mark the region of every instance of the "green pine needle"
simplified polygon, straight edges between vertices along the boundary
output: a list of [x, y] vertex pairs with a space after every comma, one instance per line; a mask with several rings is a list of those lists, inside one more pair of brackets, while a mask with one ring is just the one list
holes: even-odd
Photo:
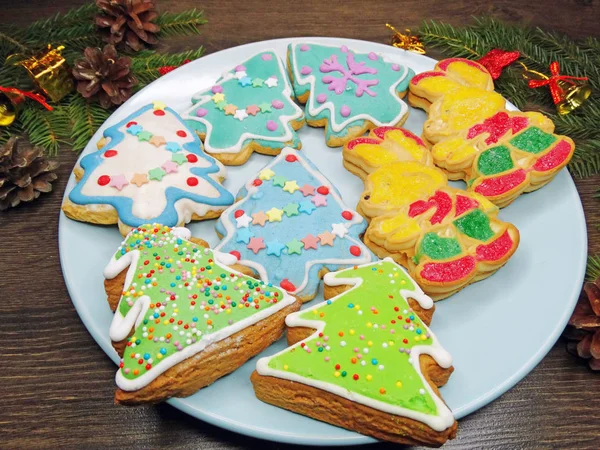
[[586, 279], [589, 281], [594, 281], [600, 277], [600, 255], [588, 256], [588, 260], [586, 274]]
[[207, 21], [204, 17], [203, 11], [197, 11], [196, 8], [179, 13], [161, 13], [155, 22], [161, 28], [159, 33], [157, 35], [159, 39], [169, 36], [184, 36], [200, 33], [199, 26], [206, 23]]
[[74, 151], [81, 151], [85, 147], [96, 131], [106, 120], [112, 112], [103, 108], [97, 104], [89, 102], [79, 95], [73, 95], [72, 99], [65, 108], [72, 125], [72, 129], [70, 137]]
[[61, 108], [57, 108], [53, 111], [48, 111], [32, 104], [26, 104], [20, 115], [20, 122], [31, 143], [42, 147], [51, 155], [55, 155], [58, 151], [60, 143], [68, 143], [67, 140], [71, 132], [69, 118]]
[[186, 60], [194, 60], [200, 58], [204, 52], [204, 48], [200, 47], [197, 49], [175, 54], [163, 54], [148, 50], [139, 52], [132, 62], [132, 71], [139, 82], [138, 88], [141, 88], [153, 81], [161, 76], [158, 69], [164, 66], [180, 66]]

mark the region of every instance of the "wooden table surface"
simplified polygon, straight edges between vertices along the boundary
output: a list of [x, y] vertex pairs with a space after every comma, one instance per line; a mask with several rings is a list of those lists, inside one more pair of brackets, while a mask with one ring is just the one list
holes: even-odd
[[[57, 226], [62, 195], [69, 175], [77, 156], [65, 147], [60, 154], [61, 167], [54, 191], [34, 203], [0, 214], [1, 250], [3, 269], [0, 279], [0, 384], [0, 447], [9, 449], [88, 448], [171, 448], [232, 449], [254, 447], [274, 450], [285, 446], [248, 438], [198, 421], [167, 405], [131, 409], [113, 405], [115, 367], [87, 332], [72, 305], [61, 274], [57, 244]], [[399, 27], [415, 27], [425, 18], [444, 20], [457, 25], [467, 22], [471, 15], [490, 14], [513, 23], [534, 25], [567, 33], [573, 37], [598, 36], [600, 2], [591, 0], [539, 0], [530, 2], [506, 0], [469, 0], [435, 2], [431, 0], [386, 1], [299, 1], [287, 6], [257, 0], [231, 1], [158, 0], [161, 9], [175, 11], [193, 7], [203, 8], [209, 20], [198, 37], [180, 38], [167, 42], [171, 50], [182, 50], [202, 44], [210, 53], [248, 42], [292, 36], [338, 36], [388, 43], [389, 35], [384, 25], [388, 21]], [[539, 366], [514, 388], [493, 403], [460, 421], [458, 437], [444, 448], [478, 449], [483, 448], [600, 448], [600, 374], [594, 374], [565, 352], [564, 342], [559, 341]], [[0, 0], [0, 21], [22, 25], [81, 4], [84, 0]], [[591, 197], [600, 185], [600, 176], [576, 181], [588, 221], [590, 253], [600, 253], [600, 202]], [[363, 448], [388, 448], [384, 443]]]

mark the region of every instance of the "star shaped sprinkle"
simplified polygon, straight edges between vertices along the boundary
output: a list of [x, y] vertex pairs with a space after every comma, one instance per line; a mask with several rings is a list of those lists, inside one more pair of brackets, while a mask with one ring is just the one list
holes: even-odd
[[242, 121], [248, 117], [248, 115], [246, 111], [242, 109], [237, 109], [234, 115], [234, 118], [239, 120]]
[[228, 104], [224, 109], [226, 115], [234, 115], [237, 110], [237, 106], [236, 106], [232, 104]]
[[225, 95], [222, 93], [215, 93], [211, 98], [215, 104], [223, 101], [225, 100]]
[[284, 184], [283, 189], [283, 191], [290, 192], [288, 193], [292, 194], [297, 190], [299, 189], [299, 186], [298, 186], [296, 181], [294, 180], [290, 181], [288, 181]]
[[281, 256], [281, 254], [282, 250], [287, 247], [286, 246], [276, 241], [271, 241], [266, 243], [266, 249], [267, 255]]
[[155, 135], [151, 137], [148, 142], [156, 147], [166, 144], [166, 141], [164, 137], [162, 136]]
[[250, 240], [254, 235], [252, 231], [248, 228], [243, 228], [239, 230], [238, 230], [236, 234], [236, 242], [238, 243], [242, 242], [245, 244], [249, 244]]
[[223, 100], [215, 104], [216, 108], [222, 111], [223, 111], [228, 104], [227, 102]]
[[283, 208], [283, 210], [286, 215], [286, 216], [291, 217], [299, 214], [298, 207], [299, 209], [299, 204], [295, 203], [290, 203]]
[[181, 165], [187, 162], [188, 161], [186, 156], [183, 153], [179, 152], [177, 153], [173, 153], [171, 159], [171, 160], [179, 165]]
[[131, 125], [131, 126], [127, 128], [127, 133], [128, 133], [135, 136], [143, 130], [143, 127], [139, 125], [135, 124], [136, 125]]
[[336, 236], [332, 233], [328, 231], [326, 231], [318, 235], [318, 237], [322, 246], [326, 245], [333, 246], [333, 242]]
[[263, 238], [258, 238], [252, 237], [249, 242], [247, 246], [247, 248], [251, 250], [256, 254], [262, 249], [266, 248]]
[[181, 147], [179, 143], [171, 141], [172, 142], [167, 142], [165, 146], [165, 149], [171, 152], [177, 152], [181, 150]]
[[149, 141], [153, 134], [148, 131], [140, 131], [137, 135], [137, 137], [140, 142], [145, 141]]
[[130, 181], [132, 185], [133, 184], [134, 184], [139, 187], [143, 185], [144, 184], [148, 183], [148, 178], [147, 174], [143, 173], [134, 173]]
[[304, 249], [307, 250], [313, 248], [313, 249], [317, 249], [317, 245], [318, 241], [317, 237], [316, 237], [311, 234], [310, 234], [301, 240], [304, 245]]
[[320, 194], [316, 194], [311, 200], [314, 204], [316, 206], [327, 206], [327, 197]]
[[239, 84], [243, 87], [250, 86], [252, 83], [252, 81], [250, 77], [246, 76], [245, 77], [239, 78]]
[[254, 105], [251, 105], [246, 108], [246, 112], [250, 115], [256, 116], [257, 113], [260, 112], [260, 108], [258, 106]]
[[252, 87], [262, 87], [264, 80], [260, 78], [254, 78], [252, 81]]
[[167, 174], [172, 173], [176, 173], [178, 169], [178, 167], [176, 163], [172, 161], [167, 161], [161, 166], [162, 170], [163, 168]]
[[236, 71], [234, 77], [239, 80], [247, 76], [247, 75], [246, 71], [242, 71], [244, 70], [240, 71]]
[[306, 200], [299, 203], [299, 210], [300, 212], [304, 212], [310, 215], [316, 208], [313, 203], [307, 200]]
[[273, 186], [278, 186], [282, 187], [285, 185], [286, 181], [285, 177], [281, 176], [276, 176], [274, 177], [273, 178]]
[[123, 174], [122, 174], [111, 177], [111, 180], [109, 186], [117, 188], [120, 192], [122, 190], [124, 186], [128, 185], [129, 183]]
[[154, 101], [153, 104], [153, 109], [156, 110], [163, 110], [166, 108], [166, 104], [164, 102], [160, 101]]
[[286, 246], [290, 255], [295, 253], [297, 254], [301, 254], [302, 248], [304, 247], [304, 243], [303, 242], [296, 239], [293, 239], [293, 240], [287, 243]]
[[336, 224], [332, 224], [332, 230], [333, 234], [341, 238], [343, 238], [348, 232], [348, 230], [343, 223], [338, 223]]
[[264, 113], [268, 112], [272, 112], [271, 107], [272, 106], [268, 103], [264, 102], [258, 105], [258, 108], [259, 106], [261, 112]]
[[166, 173], [163, 169], [159, 167], [160, 168], [155, 168], [148, 171], [149, 178], [150, 180], [154, 180], [161, 181], [162, 179], [166, 174]]
[[263, 211], [260, 211], [260, 212], [252, 214], [252, 219], [253, 217], [252, 223], [253, 225], [257, 225], [264, 226], [265, 222], [267, 221], [268, 217]]
[[314, 195], [315, 189], [314, 187], [307, 184], [305, 184], [299, 189], [305, 197], [310, 195]]
[[282, 220], [283, 210], [274, 207], [270, 209], [270, 210], [266, 212], [269, 222], [279, 222]]
[[235, 219], [236, 220], [237, 228], [247, 228], [253, 219], [248, 215], [245, 213]]
[[278, 85], [278, 81], [276, 77], [270, 77], [263, 83], [270, 88], [275, 87]]
[[264, 169], [259, 172], [259, 179], [264, 180], [270, 180], [275, 174], [275, 172], [270, 169], [266, 168], [268, 169]]

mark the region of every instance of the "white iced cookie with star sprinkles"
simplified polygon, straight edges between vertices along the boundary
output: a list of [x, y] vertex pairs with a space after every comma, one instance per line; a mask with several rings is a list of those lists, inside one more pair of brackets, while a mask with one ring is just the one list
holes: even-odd
[[193, 220], [200, 220], [218, 217], [223, 210], [233, 203], [233, 197], [220, 183], [224, 180], [225, 170], [220, 163], [203, 152], [201, 142], [194, 132], [188, 128], [178, 114], [162, 102], [158, 101], [143, 107], [125, 119], [105, 130], [104, 136], [98, 144], [98, 150], [83, 157], [74, 170], [77, 183], [63, 203], [62, 208], [65, 214], [72, 219], [97, 224], [118, 224], [121, 233], [125, 235], [133, 228], [149, 222], [156, 222], [171, 226], [183, 225]]
[[242, 165], [255, 152], [268, 155], [277, 155], [286, 146], [298, 149], [302, 146], [295, 132], [304, 125], [304, 116], [301, 109], [292, 101], [293, 92], [282, 61], [274, 51], [264, 51], [245, 61], [226, 73], [209, 88], [194, 95], [192, 101], [193, 105], [182, 115], [190, 127], [195, 130], [204, 142], [205, 151], [227, 165]]

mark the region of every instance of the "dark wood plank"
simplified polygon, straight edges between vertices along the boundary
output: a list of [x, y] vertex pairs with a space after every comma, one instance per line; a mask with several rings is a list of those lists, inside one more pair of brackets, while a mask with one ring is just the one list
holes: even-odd
[[[3, 448], [200, 448], [213, 450], [257, 447], [277, 450], [284, 446], [246, 438], [195, 420], [167, 405], [132, 409], [114, 406], [112, 401], [115, 367], [89, 335], [74, 310], [62, 279], [57, 249], [58, 214], [63, 191], [77, 156], [65, 148], [60, 153], [60, 177], [54, 191], [33, 204], [0, 214], [3, 272], [0, 282], [0, 352], [3, 404], [0, 413], [0, 434]], [[381, 0], [362, 2], [354, 0], [325, 2], [312, 0], [285, 6], [275, 6], [255, 0], [240, 2], [228, 0], [199, 3], [191, 0], [161, 0], [162, 10], [179, 11], [189, 7], [204, 8], [210, 21], [201, 36], [172, 40], [164, 45], [174, 51], [202, 44], [210, 52], [253, 41], [290, 36], [337, 36], [384, 42], [390, 38], [384, 25], [387, 20], [400, 27], [415, 26], [426, 18], [440, 19], [456, 24], [465, 23], [471, 15], [490, 13], [514, 23], [525, 23], [565, 32], [574, 37], [596, 36], [600, 7], [599, 2], [579, 1], [563, 2], [556, 0], [527, 3], [513, 0], [436, 2], [432, 0], [389, 2]], [[445, 448], [477, 449], [484, 448], [600, 448], [600, 378], [565, 352], [563, 342], [559, 341], [538, 367], [518, 385], [498, 400], [460, 422], [459, 437]], [[32, 0], [19, 2], [1, 1], [2, 21], [21, 25], [83, 3], [79, 0]], [[588, 220], [590, 252], [600, 253], [600, 202], [591, 197], [600, 185], [600, 176], [576, 181]], [[386, 444], [367, 448], [391, 448]], [[531, 320], [543, 320], [543, 310], [540, 316]]]

